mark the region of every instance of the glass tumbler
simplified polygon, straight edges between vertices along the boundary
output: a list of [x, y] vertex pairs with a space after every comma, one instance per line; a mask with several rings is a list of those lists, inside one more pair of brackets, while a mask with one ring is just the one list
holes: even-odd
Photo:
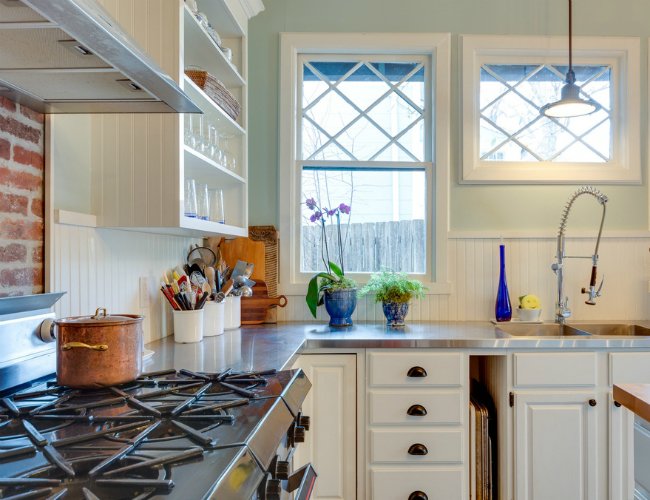
[[187, 217], [196, 218], [198, 210], [197, 207], [197, 202], [196, 183], [194, 179], [185, 179], [184, 202], [184, 215]]
[[223, 196], [223, 189], [214, 189], [210, 190], [209, 207], [210, 213], [209, 220], [215, 222], [225, 224], [225, 216]]
[[198, 218], [204, 220], [208, 220], [210, 215], [209, 204], [209, 199], [208, 188], [207, 184], [199, 184], [197, 191], [197, 212]]

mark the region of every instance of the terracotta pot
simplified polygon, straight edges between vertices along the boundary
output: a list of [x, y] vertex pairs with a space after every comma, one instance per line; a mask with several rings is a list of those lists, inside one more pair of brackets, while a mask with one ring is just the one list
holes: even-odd
[[140, 375], [142, 367], [143, 316], [135, 315], [107, 315], [105, 308], [98, 308], [94, 316], [71, 317], [55, 321], [57, 342], [57, 382], [61, 385], [76, 388], [95, 388], [121, 384], [132, 381]]

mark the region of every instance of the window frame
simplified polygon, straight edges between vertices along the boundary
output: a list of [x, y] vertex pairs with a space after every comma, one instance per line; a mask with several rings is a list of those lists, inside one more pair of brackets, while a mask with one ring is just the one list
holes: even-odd
[[[412, 275], [428, 285], [430, 294], [451, 292], [451, 287], [447, 280], [447, 256], [449, 164], [450, 147], [449, 132], [450, 104], [450, 34], [352, 33], [280, 33], [280, 40], [279, 172], [280, 254], [280, 290], [286, 295], [304, 295], [311, 274], [300, 272], [301, 202], [301, 169], [306, 160], [300, 160], [298, 120], [302, 107], [298, 99], [300, 93], [297, 87], [302, 80], [299, 70], [299, 55], [312, 54], [424, 55], [431, 57], [431, 66], [433, 93], [431, 97], [434, 119], [430, 125], [432, 132], [430, 139], [433, 158], [424, 157], [426, 162], [432, 160], [432, 166], [426, 170], [427, 180], [426, 206], [427, 216], [427, 258], [425, 274]], [[349, 273], [351, 277], [361, 284], [369, 278], [368, 274]]]
[[480, 67], [486, 63], [520, 64], [529, 63], [566, 65], [568, 61], [567, 36], [524, 36], [462, 35], [462, 167], [459, 183], [464, 184], [570, 184], [587, 182], [617, 184], [641, 184], [640, 143], [640, 39], [635, 37], [573, 37], [573, 63], [577, 66], [584, 64], [609, 64], [612, 68], [611, 100], [613, 112], [611, 116], [612, 144], [612, 153], [610, 161], [602, 163], [554, 162], [506, 162], [480, 160]]

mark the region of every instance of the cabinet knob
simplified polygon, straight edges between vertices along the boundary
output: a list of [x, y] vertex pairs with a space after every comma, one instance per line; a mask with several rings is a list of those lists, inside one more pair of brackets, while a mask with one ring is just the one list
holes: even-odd
[[421, 456], [426, 455], [428, 454], [428, 450], [426, 446], [422, 444], [418, 443], [415, 443], [410, 446], [408, 450], [408, 454], [416, 456]]
[[420, 491], [414, 491], [409, 495], [408, 500], [428, 500], [428, 496], [424, 492]]
[[418, 366], [414, 366], [409, 369], [407, 373], [407, 376], [411, 378], [422, 378], [427, 376], [427, 374], [426, 370], [422, 367]]
[[427, 411], [425, 407], [419, 404], [415, 404], [411, 406], [407, 409], [407, 414], [411, 416], [425, 416], [427, 415]]
[[614, 404], [615, 406], [620, 408], [622, 406], [620, 402], [616, 401], [614, 401]]
[[589, 403], [590, 406], [594, 407], [598, 404], [597, 403], [596, 399], [590, 399], [588, 403]]

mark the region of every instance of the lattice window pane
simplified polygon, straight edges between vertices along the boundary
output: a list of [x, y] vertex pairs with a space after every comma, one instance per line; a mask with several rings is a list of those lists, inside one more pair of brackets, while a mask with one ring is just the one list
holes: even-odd
[[[388, 158], [393, 161], [423, 161], [425, 148], [423, 119], [426, 100], [425, 67], [423, 62], [380, 62], [360, 58], [353, 61], [304, 61], [302, 68], [302, 160], [340, 159], [340, 150], [354, 161], [374, 161], [379, 158], [386, 159], [389, 151], [397, 152]], [[333, 159], [332, 151], [337, 152]]]
[[543, 161], [603, 163], [611, 159], [611, 68], [605, 65], [585, 66], [574, 66], [576, 84], [580, 86], [583, 97], [593, 99], [603, 107], [597, 112], [586, 116], [567, 119], [554, 119], [539, 115], [539, 108], [545, 104], [558, 100], [567, 70], [567, 66], [515, 64], [511, 65], [485, 64], [481, 67], [480, 94], [480, 159], [487, 161]]

